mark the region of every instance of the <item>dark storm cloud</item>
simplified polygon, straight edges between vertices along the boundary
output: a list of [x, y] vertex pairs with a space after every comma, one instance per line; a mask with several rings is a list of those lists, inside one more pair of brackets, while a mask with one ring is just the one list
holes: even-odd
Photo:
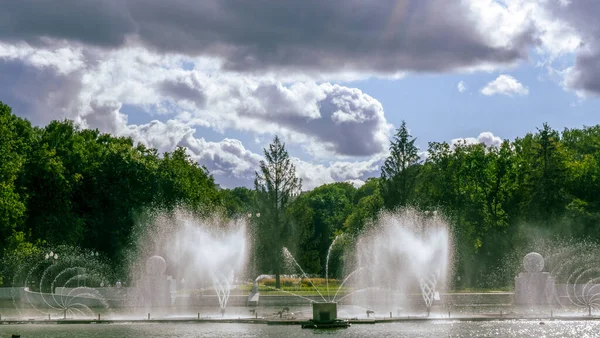
[[581, 50], [577, 53], [575, 65], [572, 71], [567, 77], [567, 85], [575, 89], [583, 90], [600, 96], [600, 26], [597, 21], [600, 16], [600, 1], [594, 0], [574, 0], [564, 7], [558, 2], [550, 2], [548, 5], [556, 17], [566, 21], [570, 25], [575, 28], [581, 36], [582, 41]]
[[120, 0], [36, 1], [22, 0], [5, 3], [0, 19], [0, 39], [34, 41], [44, 36], [85, 42], [94, 45], [119, 47], [130, 37], [158, 51], [223, 57], [227, 69], [246, 71], [272, 69], [284, 69], [324, 71], [353, 70], [389, 73], [406, 70], [423, 71], [442, 71], [485, 63], [508, 63], [526, 57], [524, 44], [530, 40], [526, 37], [516, 40], [512, 47], [492, 47], [475, 29], [468, 10], [459, 1], [437, 0], [383, 0], [375, 1], [353, 0], [258, 0], [254, 1], [240, 0]]
[[50, 38], [72, 40], [99, 46], [117, 46], [123, 44], [127, 35], [135, 32], [135, 25], [129, 14], [124, 1], [116, 0], [14, 0], [2, 1], [0, 8], [0, 39], [9, 41], [22, 40], [34, 44], [42, 43], [42, 38]]
[[45, 125], [54, 119], [70, 117], [70, 113], [74, 111], [73, 106], [74, 102], [73, 98], [77, 96], [81, 88], [81, 81], [76, 77], [59, 74], [54, 68], [48, 67], [41, 69], [18, 60], [6, 61], [0, 59], [0, 100], [12, 107], [13, 112], [19, 116], [29, 119], [34, 125]]

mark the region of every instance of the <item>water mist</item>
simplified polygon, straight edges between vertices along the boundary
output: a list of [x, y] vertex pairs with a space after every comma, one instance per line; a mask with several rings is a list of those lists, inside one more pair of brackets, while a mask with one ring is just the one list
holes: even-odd
[[354, 267], [363, 270], [353, 278], [352, 284], [356, 290], [351, 299], [352, 304], [359, 305], [365, 308], [380, 308], [384, 311], [394, 310], [415, 305], [409, 301], [410, 295], [420, 295], [418, 304], [425, 305], [428, 314], [435, 296], [437, 300], [439, 290], [443, 289], [448, 279], [451, 266], [451, 240], [447, 223], [437, 215], [426, 215], [414, 209], [407, 209], [399, 212], [382, 213], [376, 223], [357, 239]]
[[[248, 256], [248, 242], [246, 234], [246, 225], [243, 220], [225, 222], [218, 218], [202, 218], [185, 211], [179, 210], [172, 213], [164, 213], [153, 218], [137, 237], [137, 248], [130, 271], [132, 279], [138, 281], [141, 293], [140, 301], [147, 307], [162, 303], [151, 298], [161, 297], [162, 284], [148, 281], [152, 279], [168, 281], [170, 294], [174, 294], [176, 289], [207, 291], [216, 296], [213, 306], [220, 308], [220, 313], [224, 314], [230, 292], [234, 287], [236, 278], [243, 278]], [[152, 268], [147, 266], [148, 259], [154, 256], [163, 257], [167, 266], [157, 275], [162, 277], [150, 277]], [[175, 303], [175, 296], [171, 295], [171, 305]]]

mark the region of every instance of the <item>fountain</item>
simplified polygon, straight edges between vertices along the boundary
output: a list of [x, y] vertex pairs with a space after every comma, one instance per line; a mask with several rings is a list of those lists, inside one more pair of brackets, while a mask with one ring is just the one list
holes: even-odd
[[225, 275], [222, 273], [212, 273], [213, 286], [217, 294], [218, 299], [220, 308], [220, 312], [223, 317], [225, 314], [225, 310], [230, 294], [234, 279], [234, 271], [231, 269], [229, 274]]
[[[526, 272], [521, 272], [515, 279], [515, 305], [537, 306], [541, 305], [566, 309], [584, 309], [590, 317], [593, 311], [600, 310], [600, 248], [597, 244], [582, 242], [573, 242], [566, 241], [562, 244], [552, 243], [546, 258], [539, 254], [534, 252], [528, 254], [524, 257], [523, 265]], [[545, 268], [548, 272], [542, 272]]]
[[22, 265], [12, 281], [13, 286], [11, 290], [14, 305], [17, 311], [22, 315], [32, 316], [36, 313], [47, 318], [62, 318], [62, 319], [93, 316], [98, 313], [106, 313], [110, 308], [109, 301], [98, 289], [102, 280], [106, 279], [108, 267], [100, 261], [97, 253], [92, 253], [65, 246], [59, 246], [45, 254], [40, 254]]
[[[434, 302], [440, 300], [438, 288], [444, 286], [450, 266], [450, 243], [447, 225], [438, 216], [429, 218], [414, 210], [408, 209], [401, 213], [389, 213], [383, 214], [378, 224], [360, 236], [357, 242], [356, 258], [354, 268], [344, 279], [332, 297], [329, 288], [329, 262], [332, 249], [341, 237], [334, 238], [328, 251], [325, 270], [325, 278], [326, 286], [325, 295], [319, 290], [286, 248], [282, 249], [289, 266], [296, 268], [315, 290], [321, 300], [311, 300], [313, 318], [302, 327], [320, 327], [347, 326], [349, 323], [337, 320], [337, 310], [342, 301], [355, 305], [366, 302], [362, 308], [367, 309], [367, 316], [374, 313], [372, 306], [383, 305], [395, 309], [412, 291], [419, 290], [422, 301], [429, 316]], [[355, 290], [337, 299], [338, 295], [343, 286], [352, 279], [356, 280], [353, 284]], [[361, 299], [361, 294], [369, 293], [366, 299]]]
[[[308, 280], [310, 284], [319, 295], [322, 300], [317, 302], [311, 300], [312, 310], [312, 319], [302, 324], [302, 328], [345, 328], [350, 326], [349, 321], [337, 319], [337, 303], [333, 300], [324, 298], [324, 296], [304, 271], [287, 248], [283, 248], [284, 256], [288, 262], [292, 262], [295, 267], [301, 272], [302, 276]], [[336, 237], [330, 246], [328, 251], [327, 262], [328, 266], [331, 250], [337, 241], [338, 237]], [[326, 287], [328, 293], [329, 282], [328, 269], [326, 266]]]
[[[144, 225], [143, 231], [137, 235], [137, 244], [130, 271], [134, 280], [138, 280], [138, 287], [148, 291], [142, 292], [140, 299], [144, 300], [149, 312], [165, 306], [186, 307], [218, 307], [220, 316], [225, 316], [226, 307], [233, 297], [232, 290], [236, 288], [236, 276], [243, 276], [247, 258], [247, 240], [244, 220], [225, 222], [218, 218], [202, 218], [181, 210], [170, 213], [163, 213], [154, 217], [152, 221]], [[246, 301], [245, 296], [236, 296], [236, 302], [245, 305]], [[148, 259], [145, 272], [141, 261]], [[169, 263], [167, 268], [165, 261]]]
[[318, 302], [312, 304], [312, 319], [302, 324], [302, 328], [346, 328], [352, 325], [347, 320], [342, 320], [337, 318], [337, 303], [333, 302]]
[[[419, 303], [424, 305], [428, 316], [435, 301], [440, 299], [438, 290], [444, 287], [450, 271], [451, 255], [451, 243], [447, 225], [437, 214], [430, 217], [412, 209], [407, 209], [401, 212], [383, 213], [377, 223], [358, 238], [354, 266], [365, 267], [368, 273], [359, 273], [353, 286], [358, 290], [366, 290], [352, 295], [352, 303], [361, 304], [366, 308], [383, 307], [395, 309], [401, 306], [412, 306]], [[421, 302], [409, 297], [415, 293], [420, 293]]]
[[[122, 323], [133, 320], [122, 316], [129, 311], [136, 316], [143, 313], [143, 319], [158, 322], [187, 321], [286, 324], [301, 323], [303, 328], [327, 328], [348, 327], [352, 324], [391, 322], [420, 319], [425, 326], [432, 319], [442, 319], [436, 309], [449, 276], [451, 256], [451, 242], [445, 222], [436, 216], [430, 217], [409, 209], [398, 213], [384, 213], [376, 223], [354, 239], [341, 235], [333, 239], [326, 256], [323, 282], [305, 272], [288, 249], [283, 248], [283, 257], [298, 274], [281, 276], [291, 285], [311, 286], [315, 291], [309, 295], [281, 289], [273, 296], [266, 296], [263, 308], [243, 308], [244, 313], [250, 312], [252, 318], [233, 316], [233, 306], [258, 305], [258, 290], [269, 286], [258, 283], [273, 276], [262, 275], [254, 279], [249, 297], [246, 289], [236, 290], [246, 262], [246, 237], [243, 223], [225, 223], [212, 219], [206, 220], [179, 212], [158, 216], [137, 243], [131, 271], [135, 278], [120, 280], [110, 274], [96, 253], [74, 254], [59, 248], [43, 253], [23, 266], [13, 284], [20, 317], [12, 322], [36, 322], [42, 314], [46, 322], [77, 323]], [[503, 318], [533, 318], [546, 319], [556, 314], [557, 307], [587, 312], [590, 317], [600, 306], [600, 246], [578, 244], [538, 251], [527, 254], [523, 260], [524, 271], [515, 278], [514, 303], [526, 308], [511, 307], [522, 313], [504, 312], [502, 307], [491, 309], [500, 314], [475, 312], [452, 316], [457, 326], [465, 322]], [[337, 257], [334, 247], [350, 243], [350, 248], [343, 257], [346, 272], [340, 280], [331, 280], [331, 266]], [[100, 316], [117, 307], [119, 314], [100, 320]], [[297, 311], [290, 306], [310, 303], [310, 312], [304, 309]], [[551, 306], [542, 308], [544, 317], [531, 311], [535, 305]], [[198, 308], [209, 307], [210, 315], [202, 319]], [[277, 308], [270, 316], [257, 313], [270, 307]], [[297, 296], [300, 301], [292, 300], [279, 292]], [[396, 317], [391, 316], [398, 309], [406, 312]], [[39, 315], [33, 318], [28, 310], [36, 310]], [[213, 315], [224, 316], [226, 320], [214, 319]], [[0, 316], [0, 320], [6, 321], [6, 316]], [[141, 312], [139, 306], [149, 312]]]

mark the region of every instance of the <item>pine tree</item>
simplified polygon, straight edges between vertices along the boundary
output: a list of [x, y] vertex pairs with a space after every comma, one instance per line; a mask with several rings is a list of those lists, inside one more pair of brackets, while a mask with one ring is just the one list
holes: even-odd
[[417, 148], [414, 144], [417, 138], [412, 138], [407, 129], [405, 120], [398, 129], [390, 145], [390, 155], [386, 160], [382, 168], [381, 179], [381, 191], [385, 206], [388, 210], [400, 206], [406, 206], [412, 195], [414, 188], [416, 172], [416, 168], [420, 161]]
[[255, 173], [256, 177], [254, 182], [257, 195], [257, 203], [261, 216], [258, 224], [259, 228], [257, 232], [258, 238], [257, 248], [264, 257], [268, 265], [274, 272], [276, 276], [276, 288], [280, 288], [280, 277], [282, 262], [282, 251], [287, 239], [289, 231], [286, 210], [293, 198], [301, 192], [301, 179], [296, 177], [295, 167], [289, 157], [284, 145], [276, 135], [268, 150], [264, 149], [265, 161], [260, 161], [260, 170]]

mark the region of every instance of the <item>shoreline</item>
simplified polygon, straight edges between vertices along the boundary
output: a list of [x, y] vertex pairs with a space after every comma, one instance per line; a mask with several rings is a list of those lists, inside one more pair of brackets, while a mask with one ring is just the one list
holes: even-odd
[[[160, 324], [198, 324], [209, 323], [232, 324], [250, 324], [273, 325], [300, 325], [307, 322], [308, 318], [304, 319], [284, 319], [238, 318], [211, 319], [203, 318], [199, 319], [193, 318], [181, 318], [179, 319], [104, 319], [99, 320], [95, 319], [60, 319], [42, 320], [20, 319], [0, 320], [0, 325], [13, 325], [42, 324], [62, 325], [85, 324], [145, 324], [149, 323]], [[600, 315], [586, 316], [513, 316], [507, 315], [499, 316], [461, 316], [445, 318], [443, 317], [427, 317], [411, 316], [392, 318], [352, 319], [347, 319], [349, 323], [358, 325], [369, 324], [377, 324], [407, 322], [446, 322], [450, 321], [469, 322], [479, 321], [480, 322], [503, 321], [538, 321], [542, 322], [553, 321], [593, 321], [600, 320]]]

